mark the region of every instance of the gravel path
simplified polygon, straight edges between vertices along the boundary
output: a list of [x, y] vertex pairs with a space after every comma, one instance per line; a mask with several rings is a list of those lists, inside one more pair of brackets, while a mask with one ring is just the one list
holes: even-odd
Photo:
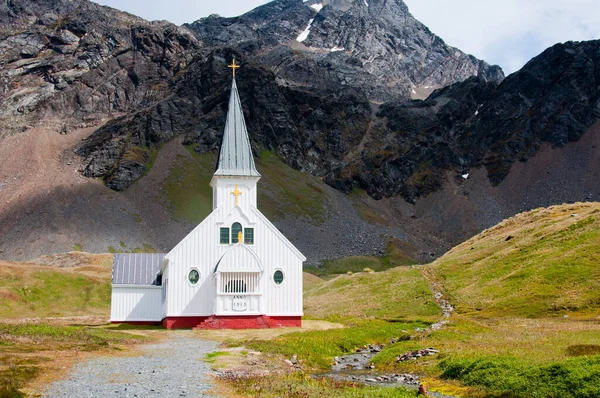
[[141, 347], [142, 355], [134, 357], [101, 357], [76, 365], [70, 378], [52, 384], [43, 397], [159, 397], [163, 398], [174, 397], [187, 397], [216, 396], [207, 391], [212, 387], [210, 366], [203, 361], [206, 354], [216, 350], [216, 343], [202, 340], [192, 337], [190, 332], [177, 331], [166, 341]]

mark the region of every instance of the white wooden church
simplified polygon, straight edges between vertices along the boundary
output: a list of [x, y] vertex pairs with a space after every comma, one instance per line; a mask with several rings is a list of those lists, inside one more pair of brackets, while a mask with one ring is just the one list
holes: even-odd
[[235, 80], [235, 61], [230, 65], [234, 73], [228, 111], [218, 165], [210, 184], [213, 190], [213, 212], [167, 254], [116, 254], [113, 262], [111, 316], [112, 323], [161, 324], [168, 328], [255, 328], [300, 326], [303, 313], [302, 286], [302, 266], [306, 259], [274, 225], [257, 209], [257, 183], [261, 177], [256, 169]]

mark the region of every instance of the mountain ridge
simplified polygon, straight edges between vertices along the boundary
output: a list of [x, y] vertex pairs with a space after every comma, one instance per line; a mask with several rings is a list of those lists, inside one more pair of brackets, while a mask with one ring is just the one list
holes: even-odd
[[[231, 75], [226, 67], [234, 56], [242, 65], [238, 85], [255, 155], [271, 154], [271, 180], [264, 179], [264, 208], [278, 227], [304, 252], [311, 252], [310, 264], [340, 256], [383, 253], [388, 238], [398, 239], [407, 254], [424, 262], [438, 256], [450, 247], [514, 213], [563, 201], [594, 200], [600, 192], [597, 161], [598, 41], [558, 44], [534, 59], [523, 70], [504, 79], [482, 76], [472, 76], [437, 89], [421, 80], [418, 87], [407, 73], [404, 82], [388, 87], [375, 81], [397, 64], [367, 71], [370, 54], [362, 37], [349, 35], [353, 25], [381, 26], [368, 12], [382, 2], [333, 2], [315, 10], [316, 1], [279, 0], [237, 18], [208, 17], [196, 24], [195, 32], [163, 21], [151, 22], [85, 1], [41, 0], [29, 2], [14, 0], [0, 31], [0, 48], [6, 48], [0, 77], [7, 88], [0, 94], [0, 151], [11, 161], [0, 166], [0, 222], [12, 232], [0, 235], [1, 256], [17, 259], [71, 249], [77, 244], [92, 252], [125, 246], [131, 250], [147, 245], [164, 251], [184, 236], [205, 207], [179, 209], [176, 196], [211, 197], [197, 184], [215, 170], [206, 161], [217, 152], [223, 127]], [[432, 70], [457, 63], [451, 49], [399, 7], [408, 28], [388, 43], [385, 35], [374, 35], [377, 49], [420, 62], [419, 52], [434, 44], [439, 51], [429, 51]], [[311, 206], [298, 206], [298, 199], [275, 176], [292, 175], [289, 166], [303, 173], [293, 175], [305, 186]], [[285, 7], [292, 17], [263, 25], [262, 37], [244, 38], [252, 21], [272, 18]], [[219, 29], [225, 39], [241, 29], [239, 43], [212, 46], [199, 35]], [[347, 27], [329, 40], [324, 34], [335, 21], [345, 21]], [[430, 38], [406, 53], [403, 45], [420, 35]], [[304, 40], [296, 41], [312, 17], [311, 30]], [[316, 205], [324, 207], [317, 217], [309, 212]], [[467, 55], [466, 67], [478, 71]], [[22, 151], [24, 159], [14, 158], [13, 151]], [[195, 214], [182, 220], [177, 214]]]

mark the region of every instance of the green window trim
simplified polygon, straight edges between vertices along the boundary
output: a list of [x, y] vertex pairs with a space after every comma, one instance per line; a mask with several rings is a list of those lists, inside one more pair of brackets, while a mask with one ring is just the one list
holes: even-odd
[[284, 275], [282, 271], [280, 270], [276, 270], [273, 275], [273, 280], [277, 285], [281, 285], [284, 279]]
[[244, 243], [247, 244], [251, 245], [254, 244], [254, 228], [245, 228], [244, 231]]
[[230, 243], [229, 238], [229, 228], [220, 228], [220, 243], [223, 244], [228, 244]]
[[236, 222], [237, 223], [233, 223], [231, 229], [231, 243], [238, 243], [238, 235], [241, 231], [242, 233], [242, 226], [241, 224]]
[[198, 282], [200, 278], [200, 275], [197, 269], [191, 269], [188, 275], [188, 279], [189, 281], [192, 285], [196, 285]]

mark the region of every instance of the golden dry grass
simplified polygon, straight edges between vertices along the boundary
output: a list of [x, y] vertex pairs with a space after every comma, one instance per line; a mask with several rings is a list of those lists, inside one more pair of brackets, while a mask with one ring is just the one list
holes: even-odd
[[314, 288], [324, 282], [325, 281], [321, 278], [315, 275], [305, 272], [303, 274], [303, 287], [304, 291], [310, 290]]
[[18, 318], [36, 318], [82, 316], [108, 316], [110, 307], [110, 282], [112, 271], [112, 255], [103, 255], [74, 252], [65, 254], [52, 256], [46, 256], [27, 263], [13, 263], [0, 261], [0, 317], [5, 319]]
[[440, 315], [440, 311], [426, 282], [417, 267], [399, 267], [382, 272], [376, 273], [358, 273], [351, 275], [341, 275], [331, 280], [316, 285], [304, 292], [304, 308], [306, 317], [321, 319], [334, 316], [355, 317], [375, 317], [381, 319], [407, 319], [436, 320]]
[[487, 230], [454, 248], [441, 258], [424, 268], [427, 275], [441, 285], [449, 298], [459, 312], [491, 317], [500, 316], [539, 316], [571, 314], [576, 312], [591, 313], [597, 312], [600, 304], [600, 203], [578, 203], [572, 205], [552, 206], [517, 215]]

